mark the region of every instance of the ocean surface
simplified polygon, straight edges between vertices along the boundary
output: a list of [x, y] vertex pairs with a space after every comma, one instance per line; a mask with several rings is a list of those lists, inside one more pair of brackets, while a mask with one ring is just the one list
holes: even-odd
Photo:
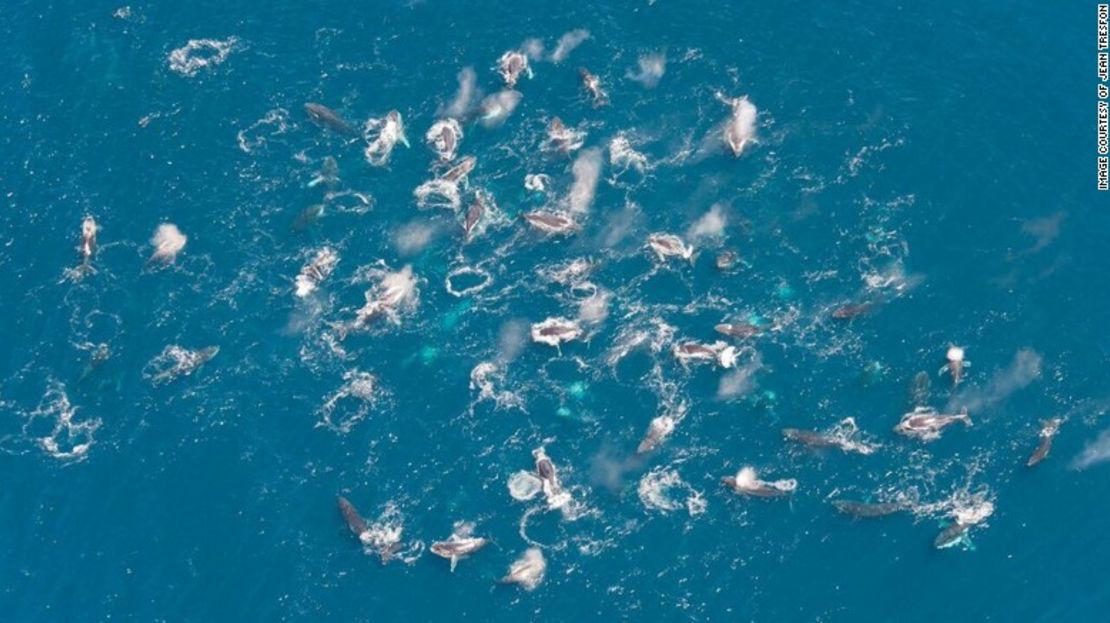
[[[7, 621], [892, 621], [1104, 621], [1110, 608], [1110, 464], [1110, 385], [1108, 197], [1095, 191], [1095, 3], [710, 2], [669, 0], [587, 3], [417, 2], [13, 2], [0, 6], [0, 197], [0, 618]], [[413, 190], [444, 172], [424, 133], [449, 114], [461, 123], [457, 156], [477, 157], [456, 210], [419, 206]], [[916, 406], [971, 416], [930, 442], [897, 434], [892, 429]], [[748, 465], [765, 481], [796, 480], [794, 491], [773, 500], [735, 494], [720, 481]], [[489, 544], [452, 568], [429, 548], [466, 524]], [[577, 324], [581, 337], [554, 347], [531, 340], [531, 326], [552, 316]], [[530, 547], [539, 550], [547, 567], [533, 587], [499, 582]], [[521, 217], [539, 208], [569, 213], [578, 228], [568, 235], [543, 235]], [[325, 247], [339, 259], [303, 298], [295, 294], [297, 274]], [[784, 427], [823, 432], [859, 451], [812, 448], [783, 439]], [[558, 470], [559, 486], [526, 498], [540, 447]], [[499, 57], [520, 49], [530, 66], [510, 93], [497, 72]], [[688, 258], [660, 256], [645, 245], [651, 233], [673, 233], [694, 251]], [[834, 500], [891, 504], [892, 516], [857, 519], [837, 511]], [[311, 121], [303, 104], [325, 104], [356, 130], [348, 136]], [[1048, 419], [1060, 418], [1050, 455], [1033, 469], [1025, 465]], [[337, 511], [338, 495], [348, 499], [368, 522], [364, 547]], [[667, 416], [676, 426], [652, 451], [636, 453], [651, 420]], [[596, 107], [580, 83], [579, 66], [597, 74], [610, 102]], [[718, 361], [679, 361], [673, 351], [690, 340], [708, 346]], [[78, 248], [85, 216], [95, 219], [97, 245], [85, 260]], [[945, 353], [960, 345], [969, 364], [955, 385]], [[737, 339], [713, 330], [721, 322], [754, 324], [757, 334]], [[487, 209], [467, 240], [460, 224], [478, 197]], [[406, 139], [393, 145], [381, 119], [399, 112]], [[723, 141], [729, 127], [751, 138], [735, 158]], [[966, 531], [943, 550], [933, 540], [957, 520]], [[576, 135], [561, 144], [547, 135], [556, 116]], [[833, 317], [845, 304], [866, 306], [853, 318]], [[736, 253], [735, 267], [716, 268], [723, 251]]]

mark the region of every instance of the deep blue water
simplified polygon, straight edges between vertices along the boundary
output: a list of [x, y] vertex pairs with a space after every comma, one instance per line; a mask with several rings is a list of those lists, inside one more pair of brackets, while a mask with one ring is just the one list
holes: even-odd
[[[10, 2], [1, 7], [0, 293], [0, 613], [9, 621], [427, 620], [1097, 621], [1110, 609], [1107, 464], [1077, 459], [1107, 426], [1110, 295], [1104, 254], [1108, 198], [1095, 192], [1095, 8], [1093, 3], [729, 3], [662, 0], [597, 4], [275, 2], [251, 7], [209, 2], [121, 6], [96, 2]], [[560, 36], [576, 28], [591, 34], [563, 63], [535, 58], [517, 109], [497, 128], [467, 120], [459, 152], [479, 158], [469, 186], [490, 193], [504, 217], [464, 246], [455, 214], [415, 208], [412, 189], [432, 175], [424, 133], [455, 94], [458, 71], [473, 66], [483, 95], [502, 88], [494, 67], [499, 55], [537, 37], [550, 53]], [[564, 238], [539, 237], [515, 217], [567, 197], [575, 158], [541, 149], [553, 115], [584, 131], [605, 164], [580, 234]], [[740, 346], [745, 384], [726, 396], [718, 388], [736, 372], [676, 363], [667, 344], [611, 361], [612, 348], [632, 332], [667, 323], [678, 340], [715, 341], [714, 323], [754, 319], [766, 330]], [[607, 318], [588, 327], [589, 340], [553, 348], [520, 340], [520, 328], [549, 316], [576, 316], [583, 293], [543, 279], [542, 270], [579, 257], [597, 263], [589, 281], [610, 294]], [[369, 166], [362, 139], [348, 141], [307, 121], [306, 101], [324, 102], [355, 123], [400, 111], [411, 147], [397, 146], [387, 167]], [[339, 339], [373, 283], [359, 278], [380, 261], [388, 271], [410, 265], [419, 283], [416, 308]], [[362, 551], [334, 507], [337, 494], [347, 496], [372, 522], [391, 504], [402, 518], [409, 560], [384, 565]], [[919, 370], [932, 378], [930, 404], [942, 410], [971, 405], [972, 428], [952, 427], [932, 444], [896, 436], [891, 430], [909, 408], [908, 387]], [[510, 498], [506, 483], [542, 444], [574, 496], [578, 518]], [[868, 456], [788, 446], [782, 427], [824, 430], [850, 415], [880, 450]], [[717, 139], [729, 112], [714, 92], [749, 97], [758, 109], [757, 142], [736, 160]], [[789, 500], [736, 497], [718, 482], [744, 465], [799, 483]], [[221, 348], [210, 362], [165, 384], [152, 383], [150, 363], [169, 345]], [[494, 542], [450, 572], [425, 546], [449, 535], [458, 520]], [[953, 549], [932, 547], [953, 503], [990, 502], [996, 510]], [[527, 513], [526, 536], [544, 549], [547, 576], [533, 592], [496, 583], [529, 545], [520, 530]], [[233, 38], [228, 56], [187, 76], [170, 69], [169, 54], [192, 40]], [[342, 257], [335, 272], [308, 301], [293, 297], [293, 278], [315, 251], [327, 244]], [[830, 506], [837, 497], [876, 501], [912, 498], [919, 512], [854, 522]], [[684, 402], [689, 412], [659, 450], [636, 459], [634, 450], [653, 416]], [[472, 368], [490, 360], [501, 365], [496, 390], [515, 392], [525, 408], [497, 408], [468, 386]], [[147, 266], [153, 230], [174, 222], [189, 240], [171, 267]], [[93, 275], [67, 280], [85, 214], [101, 225]], [[681, 234], [698, 249], [693, 262], [654, 260], [643, 244], [652, 231]], [[644, 504], [637, 487], [654, 469], [681, 477], [670, 513]], [[456, 298], [443, 287], [448, 272], [479, 265], [493, 281], [478, 294]], [[354, 369], [374, 376], [374, 399], [340, 398], [326, 427], [322, 410]], [[620, 133], [648, 158], [648, 170], [622, 172], [609, 162], [609, 141]], [[1048, 460], [1031, 471], [1023, 465], [1046, 418], [1065, 419]], [[958, 389], [938, 371], [950, 343], [965, 346], [971, 366]], [[73, 426], [95, 428], [85, 454], [58, 457], [74, 443], [57, 424], [68, 403]], [[601, 76], [612, 105], [592, 108], [578, 85], [579, 65]], [[650, 54], [666, 57], [665, 72], [653, 89], [629, 77]], [[340, 164], [335, 197], [309, 185], [327, 155]], [[690, 228], [715, 205], [727, 221], [719, 235], [699, 236]], [[843, 323], [830, 310], [860, 300], [880, 303], [870, 314]], [[743, 266], [726, 274], [713, 267], [720, 249], [738, 250]], [[527, 172], [551, 175], [550, 197], [524, 190]], [[325, 214], [309, 227], [294, 227], [303, 210], [325, 201]], [[83, 373], [97, 343], [112, 353], [101, 366]], [[706, 503], [700, 515], [682, 506], [691, 490]], [[399, 244], [425, 232], [426, 245]]]

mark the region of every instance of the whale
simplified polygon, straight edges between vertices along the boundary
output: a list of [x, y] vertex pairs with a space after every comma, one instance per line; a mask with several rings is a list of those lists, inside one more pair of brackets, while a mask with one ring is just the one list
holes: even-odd
[[357, 136], [358, 132], [335, 111], [321, 104], [311, 102], [304, 104], [304, 109], [309, 118], [315, 123], [321, 127], [346, 136]]
[[676, 344], [672, 349], [672, 353], [676, 359], [685, 366], [689, 362], [715, 362], [723, 368], [728, 369], [734, 367], [740, 354], [736, 348], [721, 341], [717, 341], [708, 345], [692, 341], [687, 341]]
[[857, 518], [875, 518], [882, 517], [907, 510], [907, 505], [898, 502], [876, 503], [870, 503], [841, 499], [832, 500], [832, 505], [841, 513]]
[[582, 146], [584, 139], [584, 133], [567, 127], [559, 117], [554, 117], [551, 121], [547, 129], [548, 139], [546, 148], [565, 154], [575, 150]]
[[[399, 143], [406, 147], [410, 146], [404, 130], [403, 120], [398, 110], [390, 110], [383, 119], [371, 119], [366, 122], [364, 134], [369, 142], [364, 150], [364, 156], [368, 163], [374, 166], [385, 166], [389, 161], [394, 147]], [[372, 141], [368, 138], [376, 132], [376, 136]]]
[[304, 265], [295, 280], [295, 295], [300, 298], [305, 298], [315, 291], [320, 284], [332, 274], [339, 260], [338, 254], [329, 247], [322, 247], [314, 256], [312, 260]]
[[652, 233], [647, 240], [647, 246], [657, 255], [660, 260], [664, 260], [668, 257], [679, 257], [683, 259], [690, 260], [693, 256], [694, 251], [693, 247], [686, 244], [682, 239], [675, 235], [666, 233]]
[[965, 524], [958, 521], [955, 521], [937, 535], [934, 541], [934, 547], [938, 549], [944, 549], [954, 546], [959, 543], [970, 528], [970, 524]]
[[940, 373], [947, 371], [951, 376], [954, 386], [958, 385], [962, 380], [965, 368], [970, 366], [970, 362], [965, 361], [965, 349], [959, 346], [951, 345], [948, 349], [946, 355], [947, 363], [941, 368]]
[[532, 77], [532, 72], [529, 66], [528, 58], [522, 52], [513, 50], [506, 52], [501, 56], [498, 62], [498, 71], [506, 86], [511, 89], [514, 88], [521, 75], [525, 75], [530, 78]]
[[486, 538], [470, 536], [470, 526], [462, 526], [452, 533], [448, 539], [432, 543], [429, 550], [434, 554], [450, 561], [450, 570], [453, 574], [459, 560], [467, 557], [485, 547], [490, 542]]
[[436, 121], [427, 132], [425, 138], [427, 143], [437, 155], [440, 161], [447, 162], [454, 160], [458, 147], [458, 143], [462, 139], [463, 133], [458, 121], [452, 118]]
[[797, 481], [793, 479], [786, 479], [774, 481], [764, 481], [758, 478], [755, 469], [751, 467], [743, 467], [733, 476], [726, 476], [721, 479], [721, 483], [740, 495], [765, 498], [776, 498], [788, 496], [794, 492], [797, 486]]
[[913, 407], [925, 407], [929, 401], [931, 388], [931, 381], [928, 372], [918, 372], [914, 377], [910, 386], [910, 397]]
[[465, 183], [470, 172], [475, 168], [477, 160], [475, 156], [465, 156], [457, 164], [446, 171], [439, 179], [454, 183]]
[[724, 125], [723, 136], [724, 140], [734, 157], [740, 157], [748, 144], [755, 141], [755, 134], [758, 111], [754, 104], [750, 102], [746, 96], [737, 98], [729, 98], [718, 92], [717, 98], [724, 103], [732, 108], [731, 115]]
[[475, 197], [465, 216], [463, 224], [464, 240], [469, 242], [477, 227], [487, 210], [484, 200], [480, 192]]
[[814, 448], [834, 448], [843, 449], [843, 441], [832, 436], [820, 432], [793, 428], [783, 428], [782, 433], [784, 438], [790, 441], [796, 442]]
[[1062, 418], [1054, 418], [1043, 422], [1040, 434], [1040, 441], [1038, 445], [1026, 462], [1027, 467], [1034, 467], [1045, 459], [1048, 455], [1051, 449], [1054, 438], [1062, 422]]
[[608, 96], [601, 85], [599, 77], [583, 67], [578, 70], [583, 87], [589, 95], [594, 106], [597, 107], [605, 106], [608, 102]]
[[715, 258], [715, 265], [718, 270], [725, 271], [732, 269], [738, 263], [738, 255], [735, 251], [727, 250], [717, 254]]
[[653, 450], [669, 437], [673, 432], [677, 423], [675, 419], [668, 415], [662, 415], [653, 419], [650, 423], [647, 432], [639, 444], [636, 450], [637, 454], [643, 454]]
[[832, 311], [832, 317], [838, 319], [849, 319], [869, 313], [875, 307], [870, 303], [861, 303], [857, 304], [850, 304], [839, 307]]
[[105, 362], [109, 359], [111, 353], [108, 345], [104, 343], [99, 343], [91, 353], [87, 362], [78, 379], [78, 384], [84, 381], [90, 376]]
[[383, 565], [387, 563], [402, 550], [402, 546], [399, 539], [400, 531], [383, 534], [378, 526], [370, 526], [350, 501], [342, 496], [337, 496], [337, 505], [344, 520], [351, 533], [355, 535], [363, 546], [365, 551], [374, 551], [378, 554]]
[[313, 204], [300, 212], [294, 221], [293, 226], [293, 230], [297, 232], [304, 232], [324, 215], [325, 209], [324, 204]]
[[535, 471], [537, 475], [543, 482], [547, 483], [554, 489], [558, 489], [559, 485], [556, 468], [551, 460], [546, 454], [542, 447], [533, 451], [533, 456], [535, 460]]
[[309, 181], [306, 186], [310, 189], [322, 184], [329, 188], [334, 187], [339, 181], [339, 170], [338, 163], [334, 157], [330, 156], [326, 156], [323, 160], [320, 170], [316, 177]]
[[566, 234], [574, 232], [578, 230], [578, 225], [571, 217], [561, 212], [541, 210], [537, 210], [531, 212], [525, 213], [522, 218], [532, 227], [541, 232], [549, 234]]
[[97, 248], [97, 234], [99, 227], [94, 218], [90, 215], [83, 219], [81, 231], [81, 238], [79, 246], [79, 251], [84, 265], [88, 266]]
[[972, 422], [966, 408], [957, 414], [941, 414], [929, 407], [917, 407], [912, 411], [905, 414], [900, 422], [894, 429], [897, 433], [910, 437], [918, 438], [927, 441], [938, 439], [945, 428], [957, 422], [961, 422], [970, 428]]
[[550, 317], [541, 322], [532, 324], [531, 329], [531, 337], [535, 342], [557, 347], [564, 342], [581, 339], [583, 332], [578, 323], [562, 317]]
[[746, 338], [754, 336], [760, 333], [760, 327], [749, 323], [739, 322], [741, 323], [724, 323], [718, 324], [714, 327], [717, 332], [725, 335], [737, 338]]
[[345, 522], [348, 527], [354, 535], [362, 540], [362, 535], [368, 532], [368, 526], [366, 522], [351, 502], [341, 495], [337, 500], [338, 507]]

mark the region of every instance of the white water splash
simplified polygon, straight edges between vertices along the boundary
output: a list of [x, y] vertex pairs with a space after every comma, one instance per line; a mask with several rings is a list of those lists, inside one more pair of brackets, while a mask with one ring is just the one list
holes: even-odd
[[618, 170], [618, 174], [626, 171], [630, 169], [634, 169], [642, 173], [648, 168], [647, 157], [642, 153], [635, 150], [627, 137], [620, 133], [611, 140], [609, 145], [610, 161], [611, 166]]
[[369, 411], [377, 402], [377, 379], [369, 373], [352, 368], [343, 374], [344, 383], [338, 390], [328, 397], [318, 411], [321, 420], [316, 424], [341, 433], [347, 433], [368, 415]]
[[660, 511], [665, 514], [685, 507], [691, 517], [702, 514], [707, 509], [707, 503], [702, 492], [698, 491], [682, 479], [676, 470], [670, 467], [660, 466], [650, 471], [640, 479], [637, 489], [638, 495], [644, 506], [650, 510]]
[[224, 40], [208, 39], [192, 39], [186, 45], [171, 51], [168, 57], [169, 69], [187, 77], [192, 77], [201, 69], [210, 66], [214, 67], [224, 62], [238, 44], [238, 39], [233, 36]]
[[183, 250], [189, 238], [183, 234], [177, 226], [171, 223], [166, 223], [158, 226], [153, 235], [150, 242], [155, 250], [149, 261], [168, 264], [173, 262], [178, 254]]
[[[89, 419], [82, 421], [75, 421], [74, 417], [79, 409], [71, 404], [62, 384], [56, 381], [52, 381], [37, 408], [29, 414], [28, 419], [24, 426], [24, 434], [33, 439], [41, 449], [53, 458], [64, 461], [76, 461], [84, 459], [94, 442], [94, 435], [103, 423], [100, 419]], [[40, 421], [50, 428], [43, 435], [32, 431], [38, 428]]]

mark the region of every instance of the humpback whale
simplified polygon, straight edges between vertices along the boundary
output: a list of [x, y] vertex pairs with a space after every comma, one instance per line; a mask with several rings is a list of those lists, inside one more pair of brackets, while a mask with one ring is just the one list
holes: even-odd
[[942, 549], [951, 547], [959, 543], [970, 527], [970, 525], [962, 523], [957, 519], [941, 532], [937, 536], [934, 540], [934, 546], [938, 549]]
[[668, 257], [679, 257], [683, 259], [690, 260], [693, 256], [694, 251], [693, 247], [686, 244], [682, 239], [675, 235], [664, 233], [654, 233], [649, 236], [647, 240], [647, 246], [657, 255], [660, 260], [664, 260]]
[[793, 479], [785, 479], [774, 481], [764, 481], [758, 478], [755, 468], [747, 466], [740, 469], [735, 476], [722, 477], [721, 482], [738, 494], [757, 497], [770, 498], [789, 496], [797, 488], [797, 481]]
[[737, 253], [730, 250], [719, 252], [715, 259], [715, 264], [718, 270], [725, 271], [729, 270], [735, 266], [739, 258]]
[[338, 496], [338, 507], [348, 527], [355, 536], [362, 539], [362, 535], [368, 531], [368, 525], [351, 502], [342, 496]]
[[578, 225], [572, 218], [564, 213], [560, 212], [540, 210], [536, 210], [523, 215], [524, 220], [535, 229], [544, 233], [551, 234], [566, 234], [574, 232], [578, 230]]
[[325, 209], [324, 204], [313, 204], [300, 212], [294, 221], [293, 226], [293, 230], [297, 232], [303, 232], [324, 215]]
[[812, 448], [834, 448], [846, 452], [853, 452], [865, 455], [872, 454], [879, 446], [858, 439], [858, 427], [855, 422], [854, 418], [848, 417], [843, 420], [826, 432], [821, 432], [791, 428], [785, 428], [781, 431], [785, 439], [805, 445]]
[[858, 518], [875, 518], [889, 515], [906, 510], [908, 508], [906, 504], [896, 502], [878, 503], [868, 503], [841, 499], [837, 499], [832, 501], [833, 506], [840, 512], [847, 515]]
[[535, 342], [557, 347], [564, 342], [581, 339], [583, 332], [579, 325], [575, 322], [561, 317], [550, 317], [538, 323], [533, 323], [531, 327], [531, 337]]
[[100, 343], [95, 346], [91, 353], [87, 362], [78, 379], [78, 383], [82, 382], [95, 372], [102, 364], [108, 360], [111, 354], [108, 344]]
[[734, 98], [728, 98], [718, 93], [716, 97], [732, 108], [732, 112], [724, 127], [724, 138], [734, 157], [739, 157], [749, 143], [754, 141], [756, 122], [758, 110], [746, 97]]
[[375, 286], [365, 292], [365, 305], [357, 311], [355, 320], [350, 328], [359, 329], [365, 326], [372, 320], [381, 315], [393, 316], [404, 305], [414, 300], [414, 295], [416, 291], [416, 281], [411, 265], [406, 265], [401, 270], [383, 275]]
[[335, 158], [331, 156], [326, 156], [323, 160], [319, 174], [307, 183], [307, 187], [312, 188], [324, 183], [326, 187], [334, 187], [339, 181], [339, 171], [338, 164]]
[[338, 254], [329, 247], [322, 247], [315, 255], [311, 261], [304, 265], [295, 280], [295, 295], [300, 298], [306, 297], [316, 290], [319, 284], [330, 276], [339, 260]]
[[533, 74], [529, 66], [528, 58], [522, 53], [514, 50], [506, 52], [501, 56], [498, 62], [498, 71], [503, 80], [508, 88], [514, 88], [521, 75], [525, 75], [530, 78]]
[[714, 361], [723, 368], [731, 368], [735, 366], [739, 353], [735, 347], [727, 345], [720, 340], [708, 345], [691, 341], [687, 341], [675, 345], [672, 350], [673, 355], [684, 365], [688, 362], [705, 362]]
[[1027, 461], [1027, 466], [1032, 467], [1044, 460], [1048, 455], [1051, 449], [1054, 437], [1058, 431], [1062, 422], [1062, 418], [1054, 418], [1043, 422], [1040, 434], [1040, 441], [1037, 447]]
[[676, 421], [672, 416], [666, 415], [662, 415], [653, 418], [645, 435], [637, 447], [637, 454], [643, 454], [652, 451], [670, 436], [673, 432], [676, 426]]
[[838, 319], [850, 319], [870, 312], [874, 306], [870, 303], [862, 303], [858, 304], [850, 304], [839, 307], [831, 313], [832, 317]]
[[441, 161], [448, 162], [455, 158], [459, 141], [463, 138], [463, 133], [458, 121], [452, 118], [447, 118], [434, 123], [425, 135], [426, 141], [435, 152]]
[[219, 346], [210, 346], [195, 350], [191, 350], [175, 345], [169, 345], [157, 356], [148, 363], [145, 374], [149, 374], [152, 383], [157, 385], [171, 381], [181, 376], [189, 375], [218, 354], [220, 350]]
[[478, 193], [467, 212], [463, 223], [464, 241], [469, 241], [487, 210], [485, 202], [482, 194]]
[[547, 131], [548, 137], [547, 148], [562, 153], [568, 153], [580, 148], [583, 144], [585, 135], [583, 132], [566, 127], [562, 120], [558, 117], [554, 117], [549, 124]]
[[450, 561], [450, 570], [453, 574], [459, 560], [465, 558], [484, 547], [489, 543], [488, 539], [472, 536], [472, 526], [468, 524], [457, 525], [453, 533], [445, 540], [432, 543], [430, 549], [432, 553]]
[[374, 551], [379, 555], [382, 564], [386, 564], [401, 551], [400, 529], [384, 529], [379, 525], [370, 526], [349, 500], [342, 496], [337, 496], [338, 507], [343, 518], [351, 532], [358, 538], [365, 551]]
[[81, 241], [79, 247], [84, 266], [88, 266], [97, 248], [97, 234], [99, 227], [94, 219], [91, 215], [85, 217], [82, 222]]
[[470, 172], [475, 168], [477, 160], [475, 156], [464, 156], [459, 163], [446, 171], [439, 179], [455, 183], [465, 183]]
[[931, 382], [928, 372], [919, 372], [914, 377], [910, 387], [910, 398], [913, 407], [926, 407], [929, 400]]
[[589, 71], [585, 68], [579, 68], [579, 75], [581, 79], [583, 87], [590, 96], [593, 104], [596, 108], [608, 104], [608, 95], [602, 88], [599, 77]]
[[729, 336], [739, 338], [746, 338], [754, 336], [760, 333], [760, 327], [749, 323], [739, 322], [741, 323], [723, 323], [715, 325], [715, 330], [719, 333]]
[[388, 163], [392, 152], [396, 144], [400, 143], [409, 148], [409, 143], [405, 135], [403, 121], [399, 112], [391, 109], [383, 119], [371, 119], [366, 122], [364, 133], [368, 136], [377, 131], [377, 137], [369, 143], [363, 152], [367, 162], [374, 166], [382, 166]]
[[962, 380], [964, 369], [970, 366], [970, 362], [965, 361], [965, 351], [962, 347], [951, 345], [946, 353], [947, 363], [940, 369], [941, 373], [948, 371], [951, 376], [953, 381], [953, 385], [958, 385]]
[[934, 408], [918, 406], [911, 412], [905, 414], [899, 423], [894, 429], [899, 434], [920, 439], [924, 441], [932, 441], [939, 438], [946, 427], [959, 421], [970, 427], [972, 422], [966, 408], [957, 414], [939, 414]]
[[304, 105], [304, 109], [309, 118], [318, 125], [329, 130], [348, 136], [357, 136], [358, 132], [335, 111], [321, 104], [309, 102]]

